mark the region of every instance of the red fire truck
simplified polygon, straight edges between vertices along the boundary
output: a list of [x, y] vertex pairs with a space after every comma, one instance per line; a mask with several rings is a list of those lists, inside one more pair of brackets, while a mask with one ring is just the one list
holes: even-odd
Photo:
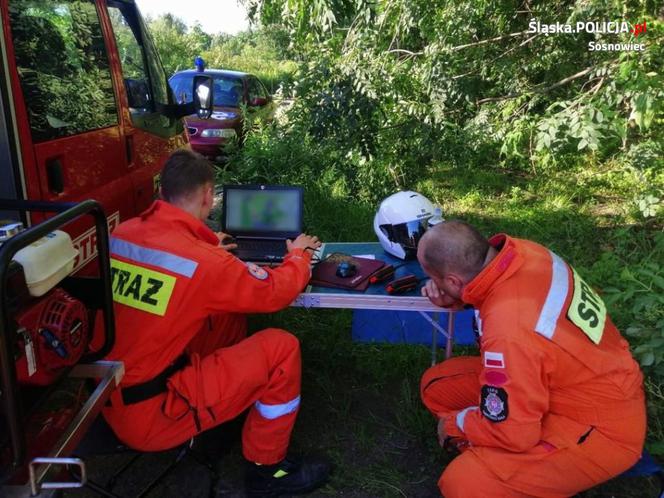
[[[108, 327], [113, 328], [106, 253], [99, 263], [95, 255], [107, 245], [106, 223], [111, 232], [119, 222], [147, 209], [157, 193], [159, 169], [171, 151], [188, 143], [181, 118], [196, 111], [205, 116], [207, 103], [211, 102], [211, 82], [202, 77], [194, 85], [195, 103], [177, 106], [173, 98], [158, 53], [133, 0], [0, 0], [0, 252], [0, 400], [0, 494], [12, 492], [20, 496], [20, 486], [11, 488], [34, 455], [27, 435], [28, 409], [22, 390], [56, 383], [63, 372], [88, 354], [94, 314], [88, 301], [100, 301]], [[59, 283], [66, 274], [100, 280], [92, 292]], [[42, 280], [34, 275], [49, 276]]]

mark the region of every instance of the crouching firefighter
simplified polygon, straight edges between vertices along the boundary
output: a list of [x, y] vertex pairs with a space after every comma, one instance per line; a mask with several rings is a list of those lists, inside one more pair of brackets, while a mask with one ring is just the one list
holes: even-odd
[[418, 259], [431, 279], [422, 292], [437, 306], [454, 307], [467, 303], [475, 308], [480, 345], [480, 357], [454, 357], [429, 369], [422, 378], [421, 393], [424, 404], [438, 419], [439, 441], [463, 450], [443, 472], [438, 485], [446, 498], [517, 497], [567, 498], [624, 472], [640, 459], [645, 436], [646, 414], [642, 375], [624, 340], [612, 322], [600, 296], [560, 257], [537, 243], [499, 234], [487, 240], [473, 227], [457, 220], [438, 224], [424, 235], [418, 247]]
[[224, 234], [216, 234], [204, 224], [213, 204], [213, 166], [203, 157], [185, 149], [171, 154], [161, 173], [161, 197], [144, 213], [119, 225], [111, 237], [111, 269], [117, 333], [116, 345], [106, 359], [124, 361], [126, 374], [103, 414], [118, 437], [129, 446], [145, 452], [173, 448], [198, 434], [249, 410], [242, 432], [242, 449], [248, 462], [245, 482], [248, 496], [272, 496], [308, 492], [324, 483], [330, 470], [325, 462], [287, 458], [288, 443], [300, 404], [301, 359], [298, 340], [286, 331], [270, 328], [246, 337], [246, 312], [274, 312], [289, 305], [309, 281], [311, 250], [321, 245], [317, 238], [303, 234], [287, 244], [288, 253], [279, 268], [268, 269], [244, 263], [228, 252], [234, 245], [222, 245]]

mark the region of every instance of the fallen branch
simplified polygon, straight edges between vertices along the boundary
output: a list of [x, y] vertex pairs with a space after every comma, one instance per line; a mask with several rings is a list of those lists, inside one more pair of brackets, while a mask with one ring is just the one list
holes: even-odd
[[541, 88], [536, 88], [528, 92], [515, 93], [497, 97], [492, 97], [481, 99], [476, 102], [476, 105], [480, 105], [489, 102], [494, 102], [516, 98], [531, 93], [544, 93], [566, 84], [574, 80], [584, 76], [593, 70], [595, 66], [592, 66], [581, 71], [575, 74], [565, 78], [547, 87]]
[[605, 77], [602, 77], [595, 87], [591, 90], [590, 94], [593, 95], [595, 95], [599, 90], [603, 84], [605, 80]]
[[[451, 52], [459, 51], [466, 48], [484, 45], [490, 43], [516, 37], [531, 33], [528, 31], [522, 31], [496, 37], [471, 43], [448, 48], [444, 50]], [[422, 55], [426, 52], [420, 51], [416, 52], [404, 49], [391, 49], [386, 51], [389, 53], [404, 53], [412, 57]]]
[[[492, 63], [508, 54], [517, 49], [527, 44], [540, 35], [539, 33], [538, 33], [527, 39], [518, 45], [511, 48], [492, 59], [488, 64], [492, 64]], [[450, 79], [454, 80], [462, 78], [478, 72], [479, 68], [465, 73], [459, 75], [454, 76]]]
[[408, 55], [412, 57], [414, 56], [423, 55], [424, 53], [423, 51], [417, 52], [410, 51], [405, 49], [391, 49], [386, 52], [388, 53], [403, 53]]
[[456, 51], [471, 47], [478, 46], [494, 42], [525, 35], [531, 33], [528, 31], [518, 32], [512, 33], [505, 35], [468, 44], [452, 47], [448, 50], [452, 51]]

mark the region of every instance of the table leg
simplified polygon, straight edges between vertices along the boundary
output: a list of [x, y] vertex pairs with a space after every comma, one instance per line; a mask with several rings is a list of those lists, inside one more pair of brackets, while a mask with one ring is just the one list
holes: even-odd
[[[432, 325], [434, 329], [442, 334], [446, 337], [447, 341], [446, 348], [447, 346], [446, 357], [450, 359], [453, 342], [453, 333], [455, 317], [455, 311], [448, 311], [448, 330], [446, 330], [435, 320], [423, 311], [419, 311], [420, 315], [428, 321]], [[435, 363], [436, 358], [434, 354], [434, 348], [436, 343], [435, 338], [435, 332], [432, 342], [432, 361]]]
[[447, 342], [445, 355], [446, 359], [451, 358], [452, 354], [453, 345], [453, 341], [455, 322], [455, 312], [451, 311], [448, 314], [448, 329]]
[[[438, 331], [435, 326], [432, 325], [432, 334], [431, 357], [431, 366], [434, 366], [437, 362], [437, 333]], [[437, 323], [439, 320], [439, 314], [440, 313], [436, 312], [432, 314], [432, 319]]]

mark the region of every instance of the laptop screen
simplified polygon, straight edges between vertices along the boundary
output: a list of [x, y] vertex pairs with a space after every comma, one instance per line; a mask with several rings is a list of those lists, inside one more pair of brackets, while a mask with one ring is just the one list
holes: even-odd
[[258, 185], [248, 185], [246, 186], [224, 186], [223, 199], [223, 231], [233, 235], [238, 235], [264, 237], [279, 237], [288, 238], [299, 235], [302, 229], [302, 202], [303, 192], [301, 187]]

